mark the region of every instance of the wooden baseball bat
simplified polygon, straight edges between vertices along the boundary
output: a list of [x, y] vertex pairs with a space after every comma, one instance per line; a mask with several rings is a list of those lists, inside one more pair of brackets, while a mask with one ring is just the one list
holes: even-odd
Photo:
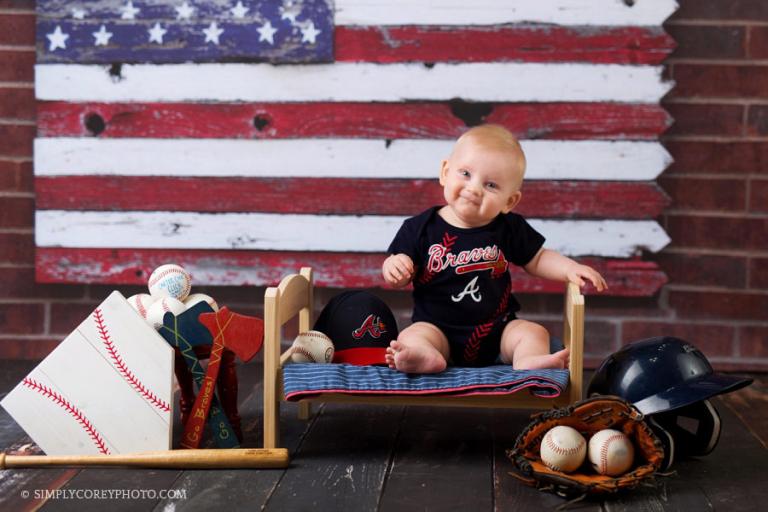
[[90, 455], [56, 456], [35, 455], [29, 456], [0, 454], [0, 469], [24, 467], [67, 466], [122, 466], [152, 468], [207, 469], [272, 468], [286, 468], [289, 463], [288, 449], [278, 448], [276, 449], [210, 449], [154, 451], [107, 455]]

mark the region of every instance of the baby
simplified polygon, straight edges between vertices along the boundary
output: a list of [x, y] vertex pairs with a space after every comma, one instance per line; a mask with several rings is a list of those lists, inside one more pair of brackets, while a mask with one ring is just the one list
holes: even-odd
[[514, 369], [563, 368], [568, 365], [569, 349], [550, 354], [548, 332], [541, 325], [514, 317], [520, 306], [512, 294], [508, 262], [523, 267], [530, 275], [584, 285], [587, 278], [600, 292], [607, 287], [604, 278], [593, 269], [551, 250], [543, 248], [544, 237], [531, 227], [522, 216], [511, 212], [519, 202], [526, 163], [524, 154], [516, 138], [502, 126], [484, 125], [469, 130], [458, 139], [448, 159], [442, 162], [439, 181], [443, 188], [446, 205], [434, 207], [405, 221], [389, 247], [390, 256], [383, 263], [382, 274], [388, 284], [400, 288], [413, 281], [414, 301], [413, 324], [402, 331], [387, 350], [386, 360], [390, 367], [409, 373], [436, 373], [444, 370], [449, 362], [459, 366], [484, 366], [500, 362], [513, 365]]

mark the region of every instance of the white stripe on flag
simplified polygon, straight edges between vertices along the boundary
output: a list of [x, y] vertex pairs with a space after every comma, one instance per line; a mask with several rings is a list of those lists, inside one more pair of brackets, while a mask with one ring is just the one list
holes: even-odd
[[456, 98], [474, 101], [526, 101], [533, 102], [566, 101], [657, 102], [671, 87], [673, 83], [662, 81], [662, 67], [607, 64], [471, 63], [456, 64], [438, 63], [428, 67], [420, 63], [378, 64], [343, 62], [319, 65], [213, 64], [122, 65], [119, 77], [110, 75], [110, 66], [94, 65], [44, 64], [36, 66], [36, 97], [41, 100], [98, 101], [360, 101], [450, 100]]
[[[42, 247], [119, 248], [236, 249], [303, 251], [384, 252], [405, 218], [401, 216], [352, 216], [242, 213], [206, 214], [181, 212], [87, 212], [47, 210], [36, 212], [36, 245]], [[548, 238], [547, 247], [572, 256], [592, 255], [610, 257], [628, 257], [643, 249], [658, 251], [670, 241], [656, 221], [590, 220], [552, 220], [530, 219], [530, 224]]]
[[[438, 177], [441, 159], [449, 156], [453, 141], [397, 139], [388, 143], [381, 140], [343, 139], [287, 139], [265, 140], [193, 139], [108, 139], [86, 138], [37, 138], [34, 143], [36, 176], [57, 175], [204, 176], [405, 178], [430, 179]], [[529, 163], [525, 179], [633, 180], [652, 180], [670, 164], [672, 158], [660, 143], [637, 141], [576, 141], [524, 140], [522, 144]]]
[[471, 1], [463, 0], [335, 0], [335, 22], [339, 25], [460, 25], [499, 24], [532, 22], [565, 25], [603, 25], [638, 26], [659, 25], [678, 8], [675, 0], [643, 0], [632, 2], [617, 0], [478, 0]]

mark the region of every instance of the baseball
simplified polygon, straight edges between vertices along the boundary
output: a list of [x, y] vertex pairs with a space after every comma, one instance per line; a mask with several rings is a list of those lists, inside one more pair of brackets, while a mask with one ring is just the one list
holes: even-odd
[[585, 458], [587, 450], [586, 442], [584, 438], [576, 429], [566, 426], [556, 426], [548, 431], [543, 437], [540, 448], [540, 455], [542, 460], [549, 468], [557, 471], [568, 472], [574, 471], [581, 466]]
[[148, 294], [141, 293], [128, 297], [127, 301], [132, 308], [140, 314], [140, 316], [146, 320], [149, 307], [158, 299]]
[[159, 267], [154, 270], [149, 278], [148, 285], [149, 291], [152, 296], [159, 297], [171, 297], [180, 301], [184, 301], [189, 296], [191, 285], [191, 276], [186, 270], [179, 266], [174, 264], [167, 264]]
[[588, 453], [589, 460], [596, 471], [601, 474], [612, 476], [616, 476], [624, 473], [632, 466], [634, 459], [634, 448], [628, 437], [623, 433], [619, 431], [610, 429], [604, 429], [593, 435], [589, 440]]
[[200, 293], [196, 293], [190, 295], [183, 301], [186, 308], [189, 309], [195, 305], [201, 302], [207, 302], [215, 312], [219, 310], [217, 302], [211, 297], [205, 294]]
[[300, 334], [295, 339], [291, 347], [291, 352], [290, 361], [296, 363], [303, 363], [307, 362], [318, 363], [329, 363], [333, 360], [334, 348], [332, 341], [324, 333], [317, 331], [311, 330]]
[[179, 300], [169, 297], [163, 297], [152, 304], [148, 310], [146, 320], [156, 330], [160, 328], [163, 324], [163, 317], [167, 311], [177, 315], [183, 313], [186, 309], [185, 305]]

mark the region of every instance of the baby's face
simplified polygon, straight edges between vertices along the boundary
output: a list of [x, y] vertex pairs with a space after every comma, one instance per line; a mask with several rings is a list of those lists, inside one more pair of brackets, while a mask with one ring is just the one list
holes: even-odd
[[457, 145], [448, 160], [444, 161], [441, 171], [440, 182], [444, 189], [444, 195], [451, 217], [449, 221], [460, 227], [478, 227], [488, 224], [499, 214], [511, 211], [520, 199], [521, 167], [514, 152], [493, 148], [488, 148], [469, 140]]

